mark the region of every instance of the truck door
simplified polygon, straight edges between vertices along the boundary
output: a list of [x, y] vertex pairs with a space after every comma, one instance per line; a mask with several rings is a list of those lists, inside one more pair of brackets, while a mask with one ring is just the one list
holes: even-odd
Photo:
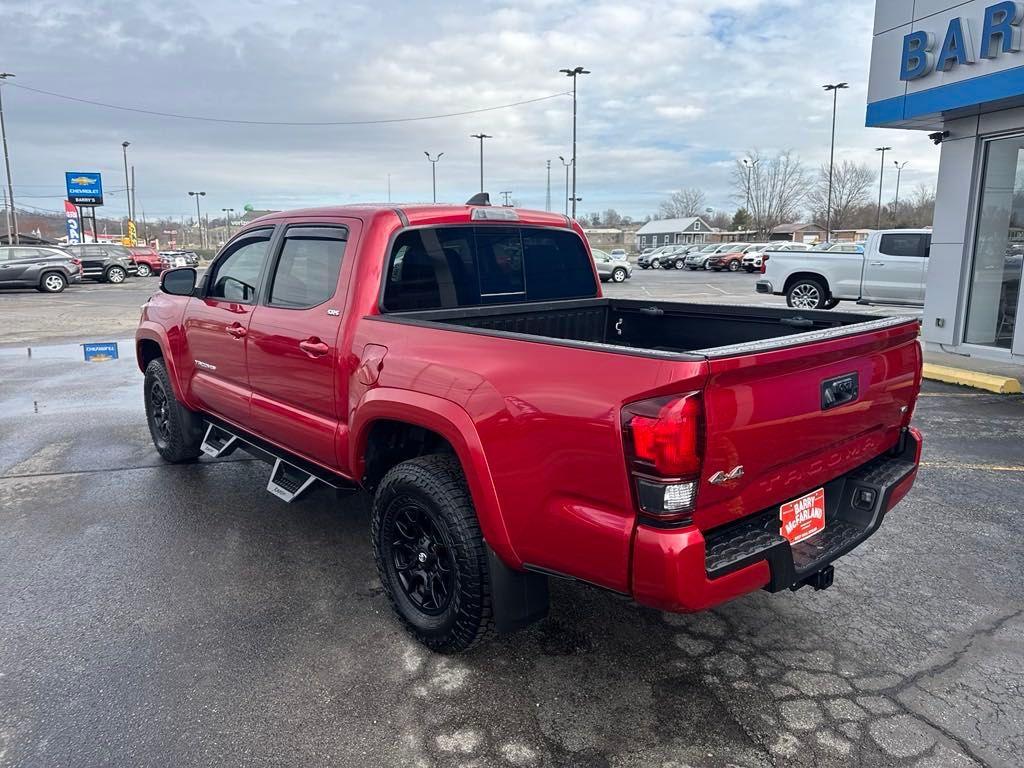
[[341, 270], [351, 229], [359, 223], [352, 221], [350, 226], [339, 224], [289, 224], [274, 249], [263, 298], [253, 313], [247, 341], [249, 379], [252, 389], [252, 426], [261, 436], [289, 450], [331, 467], [339, 467], [339, 444], [346, 431], [341, 427], [347, 396], [347, 361], [339, 338], [347, 292], [342, 286]]
[[866, 251], [863, 278], [862, 298], [871, 301], [902, 304], [923, 304], [927, 257], [930, 249], [931, 234], [926, 233], [894, 232], [880, 235], [876, 245], [872, 244]]
[[230, 244], [211, 266], [205, 282], [204, 295], [190, 300], [184, 325], [191, 371], [190, 388], [193, 397], [212, 414], [245, 426], [249, 418], [251, 392], [246, 370], [246, 338], [252, 313], [255, 306], [273, 231], [273, 227], [250, 232]]

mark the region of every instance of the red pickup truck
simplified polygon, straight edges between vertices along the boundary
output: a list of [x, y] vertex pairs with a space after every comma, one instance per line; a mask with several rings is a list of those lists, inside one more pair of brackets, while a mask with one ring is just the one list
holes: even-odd
[[279, 213], [256, 220], [231, 239], [201, 278], [192, 267], [164, 272], [160, 291], [145, 304], [136, 338], [150, 432], [161, 456], [172, 463], [243, 450], [273, 463], [268, 490], [288, 502], [318, 484], [372, 493], [371, 540], [382, 584], [406, 629], [432, 650], [465, 650], [492, 632], [519, 628], [547, 614], [549, 576], [577, 579], [665, 611], [696, 612], [761, 588], [773, 591], [831, 585], [834, 561], [871, 536], [916, 479], [922, 439], [910, 423], [921, 384], [917, 320], [767, 307], [716, 306], [604, 297], [581, 227], [561, 215], [495, 207], [476, 197], [464, 206], [354, 206]]

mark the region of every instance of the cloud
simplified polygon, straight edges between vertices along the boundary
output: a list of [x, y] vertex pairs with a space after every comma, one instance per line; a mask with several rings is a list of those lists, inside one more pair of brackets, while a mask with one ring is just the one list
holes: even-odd
[[[4, 26], [19, 32], [5, 40], [4, 67], [18, 74], [16, 83], [95, 100], [168, 112], [257, 120], [364, 120], [456, 112], [558, 93], [572, 86], [557, 70], [582, 63], [593, 72], [579, 80], [579, 189], [583, 210], [617, 209], [638, 217], [655, 210], [666, 188], [703, 187], [715, 208], [732, 206], [729, 164], [749, 148], [794, 148], [810, 166], [827, 160], [832, 104], [820, 84], [843, 78], [853, 87], [840, 95], [837, 158], [877, 162], [873, 147], [886, 143], [907, 166], [905, 183], [933, 182], [939, 155], [921, 134], [863, 129], [872, 22], [870, 3], [853, 0], [634, 0], [628, 4], [606, 0], [523, 0], [471, 6], [444, 0], [433, 3], [363, 3], [231, 1], [169, 3], [105, 0], [81, 6], [7, 0]], [[57, 209], [64, 170], [97, 170], [106, 173], [111, 216], [124, 210], [120, 143], [127, 138], [137, 175], [139, 203], [151, 214], [190, 215], [189, 189], [203, 188], [210, 207], [287, 207], [384, 198], [389, 174], [395, 200], [426, 200], [430, 194], [430, 168], [422, 151], [446, 152], [438, 168], [439, 197], [461, 203], [478, 185], [478, 145], [469, 135], [481, 131], [494, 135], [485, 145], [486, 187], [510, 190], [525, 205], [543, 207], [549, 158], [555, 209], [562, 200], [560, 156], [571, 154], [571, 99], [564, 97], [506, 110], [433, 121], [346, 127], [239, 126], [152, 117], [60, 101], [15, 88], [3, 91], [19, 202]]]

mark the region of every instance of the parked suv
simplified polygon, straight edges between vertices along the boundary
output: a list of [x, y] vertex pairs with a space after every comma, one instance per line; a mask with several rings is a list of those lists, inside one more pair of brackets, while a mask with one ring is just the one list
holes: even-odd
[[137, 273], [139, 277], [148, 277], [152, 275], [158, 275], [165, 268], [160, 255], [155, 248], [148, 246], [136, 246], [128, 248], [132, 255], [132, 259], [137, 268]]
[[68, 252], [81, 260], [83, 278], [96, 281], [122, 284], [128, 276], [137, 274], [137, 268], [133, 261], [133, 254], [123, 245], [111, 243], [89, 243], [85, 244], [71, 244], [65, 247]]
[[592, 249], [592, 253], [598, 275], [602, 282], [612, 281], [619, 284], [632, 276], [632, 267], [628, 262], [615, 259], [611, 254], [598, 249]]
[[749, 243], [734, 243], [729, 247], [718, 251], [710, 256], [705, 263], [705, 268], [714, 271], [720, 271], [724, 269], [734, 272], [739, 271], [742, 265], [742, 258], [746, 251], [752, 245]]
[[57, 247], [33, 246], [0, 246], [0, 288], [19, 288], [32, 287], [44, 293], [60, 293], [71, 283], [79, 283], [82, 278], [82, 266], [79, 260]]
[[760, 271], [763, 263], [762, 258], [764, 254], [779, 252], [806, 251], [810, 251], [810, 246], [806, 244], [793, 242], [781, 241], [776, 241], [765, 244], [757, 250], [750, 250], [743, 256], [742, 263], [743, 269], [749, 273], [756, 271]]

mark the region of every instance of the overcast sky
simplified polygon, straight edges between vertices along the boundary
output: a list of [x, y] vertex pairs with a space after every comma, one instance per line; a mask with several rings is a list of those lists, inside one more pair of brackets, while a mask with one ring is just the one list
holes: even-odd
[[[827, 161], [832, 104], [820, 84], [848, 80], [852, 89], [841, 93], [836, 158], [878, 163], [874, 146], [893, 145], [892, 158], [911, 162], [904, 174], [905, 189], [935, 180], [939, 153], [922, 133], [863, 128], [874, 0], [586, 0], [522, 0], [490, 3], [213, 0], [206, 2], [62, 2], [5, 0], [0, 69], [16, 73], [15, 84], [135, 108], [227, 119], [306, 122], [404, 118], [473, 110], [558, 94], [571, 84], [558, 69], [582, 64], [593, 72], [579, 81], [579, 189], [582, 213], [614, 207], [637, 218], [653, 211], [674, 188], [703, 187], [713, 208], [735, 209], [728, 169], [749, 148], [792, 148], [811, 166]], [[566, 96], [471, 116], [368, 126], [246, 126], [151, 116], [65, 101], [14, 87], [4, 87], [4, 105], [18, 205], [59, 210], [64, 171], [102, 171], [107, 190], [124, 189], [120, 142], [130, 140], [129, 157], [136, 167], [138, 208], [149, 216], [190, 214], [189, 190], [206, 190], [205, 208], [212, 213], [226, 207], [284, 208], [385, 199], [390, 172], [393, 201], [430, 200], [430, 166], [422, 152], [446, 152], [438, 167], [438, 199], [463, 203], [478, 187], [478, 145], [470, 133], [493, 134], [485, 149], [485, 186], [493, 195], [508, 189], [522, 206], [545, 207], [546, 160], [552, 159], [553, 207], [561, 208], [565, 175], [557, 156], [571, 154], [571, 99]], [[115, 216], [125, 211], [124, 193], [111, 191], [102, 214]]]

